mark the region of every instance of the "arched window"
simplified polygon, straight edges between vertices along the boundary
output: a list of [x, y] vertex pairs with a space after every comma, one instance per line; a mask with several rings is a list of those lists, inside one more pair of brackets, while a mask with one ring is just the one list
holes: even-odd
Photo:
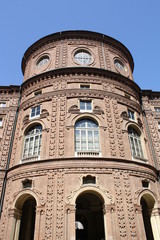
[[75, 149], [77, 153], [80, 152], [91, 153], [96, 152], [94, 153], [99, 153], [100, 149], [99, 142], [99, 132], [98, 125], [93, 121], [88, 119], [85, 119], [78, 121], [75, 126]]
[[143, 155], [142, 147], [141, 143], [140, 134], [136, 129], [130, 126], [128, 128], [128, 132], [130, 144], [132, 156], [135, 157], [141, 158], [145, 157]]
[[24, 144], [23, 155], [23, 159], [26, 158], [28, 158], [34, 156], [40, 156], [41, 143], [42, 131], [42, 126], [40, 125], [36, 125], [32, 127], [27, 131], [27, 133], [25, 135]]

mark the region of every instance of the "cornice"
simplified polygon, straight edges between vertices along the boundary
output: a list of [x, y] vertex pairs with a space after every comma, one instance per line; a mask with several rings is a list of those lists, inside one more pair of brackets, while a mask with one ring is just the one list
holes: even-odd
[[138, 97], [141, 93], [141, 90], [139, 86], [132, 80], [124, 76], [117, 73], [113, 72], [112, 71], [98, 68], [88, 67], [72, 67], [70, 68], [64, 68], [56, 69], [42, 73], [38, 75], [32, 77], [25, 81], [22, 85], [22, 91], [29, 86], [34, 85], [39, 82], [43, 80], [43, 81], [49, 79], [64, 77], [76, 76], [80, 75], [81, 76], [86, 76], [99, 77], [104, 79], [107, 78], [113, 80], [114, 80], [118, 83], [122, 83], [134, 90]]
[[28, 99], [22, 103], [21, 102], [20, 109], [25, 109], [37, 104], [39, 104], [45, 101], [51, 101], [53, 96], [65, 96], [69, 99], [70, 98], [77, 98], [86, 97], [94, 99], [94, 98], [98, 99], [102, 99], [109, 96], [109, 97], [117, 99], [117, 101], [121, 104], [129, 106], [138, 111], [141, 112], [141, 105], [136, 102], [130, 99], [128, 99], [123, 96], [116, 93], [107, 91], [107, 90], [85, 89], [65, 89], [61, 90], [55, 90], [51, 92], [48, 93], [44, 93], [35, 97]]
[[19, 94], [20, 92], [20, 86], [16, 85], [12, 85], [8, 86], [0, 86], [0, 94], [3, 95], [4, 94], [6, 98], [6, 94], [11, 95], [11, 94], [14, 95], [14, 96]]
[[154, 178], [157, 179], [158, 175], [158, 170], [154, 167], [148, 164], [144, 163], [137, 162], [126, 159], [108, 158], [85, 158], [77, 158], [71, 157], [73, 158], [62, 158], [48, 159], [23, 163], [10, 168], [8, 171], [8, 177], [22, 173], [24, 174], [30, 172], [44, 171], [55, 170], [55, 171], [61, 169], [65, 170], [68, 169], [71, 171], [78, 171], [79, 173], [79, 169], [83, 168], [83, 172], [86, 168], [88, 170], [93, 168], [97, 171], [97, 170], [106, 172], [108, 170], [114, 171], [115, 170], [124, 171], [128, 171], [131, 175], [138, 174], [148, 174]]
[[40, 39], [30, 46], [26, 51], [22, 59], [22, 72], [24, 73], [26, 63], [30, 55], [45, 45], [47, 45], [53, 42], [60, 41], [67, 39], [82, 39], [98, 41], [99, 42], [108, 44], [108, 45], [121, 51], [127, 58], [130, 62], [130, 65], [133, 72], [134, 67], [134, 63], [133, 58], [130, 52], [122, 43], [115, 39], [103, 34], [95, 32], [82, 30], [78, 30], [74, 31], [75, 30], [71, 31], [64, 31], [51, 34]]

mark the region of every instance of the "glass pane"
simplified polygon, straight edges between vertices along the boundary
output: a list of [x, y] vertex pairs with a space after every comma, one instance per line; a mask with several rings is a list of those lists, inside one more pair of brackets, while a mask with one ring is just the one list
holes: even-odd
[[92, 131], [88, 131], [88, 141], [92, 141], [91, 140], [93, 141], [93, 132]]
[[139, 158], [140, 156], [140, 154], [138, 141], [135, 137], [134, 141], [135, 141], [136, 154]]
[[32, 108], [31, 111], [31, 117], [34, 117], [35, 115], [35, 108]]
[[84, 140], [85, 139], [86, 141], [86, 132], [87, 131], [83, 130], [81, 132], [81, 139]]
[[28, 156], [32, 155], [33, 153], [32, 154], [33, 146], [33, 137], [30, 138], [29, 147]]
[[85, 102], [84, 101], [80, 101], [80, 108], [81, 110], [85, 110]]
[[76, 141], [79, 140], [80, 140], [80, 130], [76, 130], [75, 135], [76, 133]]
[[93, 142], [88, 142], [88, 150], [93, 150]]
[[39, 115], [40, 115], [40, 106], [37, 106], [36, 109], [36, 116]]
[[91, 103], [92, 102], [87, 102], [86, 105], [87, 105], [86, 110], [92, 110]]
[[136, 153], [134, 144], [133, 137], [130, 136], [130, 140], [131, 150], [133, 156], [136, 156]]
[[81, 144], [81, 150], [87, 150], [86, 141], [82, 141]]

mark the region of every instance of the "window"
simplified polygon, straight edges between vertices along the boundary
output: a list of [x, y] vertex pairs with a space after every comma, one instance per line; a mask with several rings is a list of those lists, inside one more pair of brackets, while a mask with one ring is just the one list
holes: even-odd
[[41, 116], [40, 115], [40, 109], [41, 111], [40, 106], [39, 104], [38, 106], [31, 108], [30, 118], [33, 118]]
[[0, 127], [2, 127], [2, 118], [0, 118]]
[[31, 188], [32, 186], [32, 180], [26, 179], [23, 181], [22, 182], [23, 189], [27, 188]]
[[80, 50], [76, 52], [74, 56], [75, 61], [80, 64], [83, 65], [87, 65], [91, 63], [92, 61], [92, 57], [90, 53], [88, 51], [84, 50]]
[[160, 112], [160, 107], [155, 107], [155, 111], [157, 112]]
[[34, 93], [35, 96], [40, 95], [42, 94], [42, 90], [38, 91]]
[[122, 63], [123, 62], [118, 59], [115, 59], [114, 61], [115, 67], [119, 70], [123, 71], [127, 71], [127, 70], [126, 66]]
[[149, 181], [147, 180], [142, 180], [142, 187], [145, 188], [149, 188]]
[[80, 100], [80, 111], [92, 111], [92, 103], [93, 102], [89, 101]]
[[134, 157], [143, 158], [143, 153], [141, 143], [140, 134], [132, 127], [128, 127], [128, 132], [130, 144], [132, 156]]
[[83, 89], [89, 89], [90, 87], [90, 85], [80, 85], [80, 88]]
[[158, 128], [160, 131], [160, 122], [158, 122]]
[[96, 123], [91, 120], [87, 119], [83, 119], [83, 120], [78, 121], [75, 126], [75, 146], [76, 152], [80, 151], [85, 152], [93, 151], [98, 152], [100, 151], [99, 140], [99, 131], [98, 126]]
[[40, 58], [36, 64], [37, 68], [41, 68], [39, 67], [46, 65], [49, 61], [49, 57], [48, 56], [44, 56]]
[[32, 127], [28, 130], [28, 131], [25, 136], [24, 142], [23, 157], [24, 158], [28, 158], [34, 156], [40, 156], [41, 143], [42, 131], [42, 126], [40, 125], [36, 125]]
[[95, 176], [88, 175], [84, 177], [83, 178], [83, 184], [96, 184], [96, 180]]
[[6, 102], [0, 102], [0, 107], [6, 107]]
[[135, 115], [133, 111], [129, 110], [128, 111], [128, 116], [130, 120], [135, 120]]

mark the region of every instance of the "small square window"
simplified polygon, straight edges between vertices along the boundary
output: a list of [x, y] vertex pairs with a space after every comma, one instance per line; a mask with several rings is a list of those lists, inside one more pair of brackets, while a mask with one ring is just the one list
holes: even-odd
[[34, 94], [35, 96], [43, 94], [42, 93], [41, 89], [40, 91], [35, 92]]
[[41, 116], [40, 115], [40, 109], [41, 111], [40, 106], [39, 104], [38, 106], [31, 108], [30, 118], [33, 118]]
[[27, 188], [31, 188], [32, 186], [32, 180], [26, 179], [23, 181], [22, 180], [22, 185], [24, 189]]
[[6, 107], [6, 102], [0, 102], [0, 107]]
[[90, 101], [86, 101], [80, 100], [80, 111], [92, 111], [92, 102]]
[[135, 120], [135, 115], [133, 111], [129, 110], [128, 111], [128, 116], [130, 120]]
[[83, 89], [90, 89], [90, 85], [80, 85], [80, 88]]
[[142, 180], [142, 187], [145, 188], [149, 188], [149, 181], [145, 180]]
[[160, 107], [155, 107], [155, 111], [157, 112], [160, 112]]
[[2, 118], [0, 118], [0, 127], [2, 127]]

